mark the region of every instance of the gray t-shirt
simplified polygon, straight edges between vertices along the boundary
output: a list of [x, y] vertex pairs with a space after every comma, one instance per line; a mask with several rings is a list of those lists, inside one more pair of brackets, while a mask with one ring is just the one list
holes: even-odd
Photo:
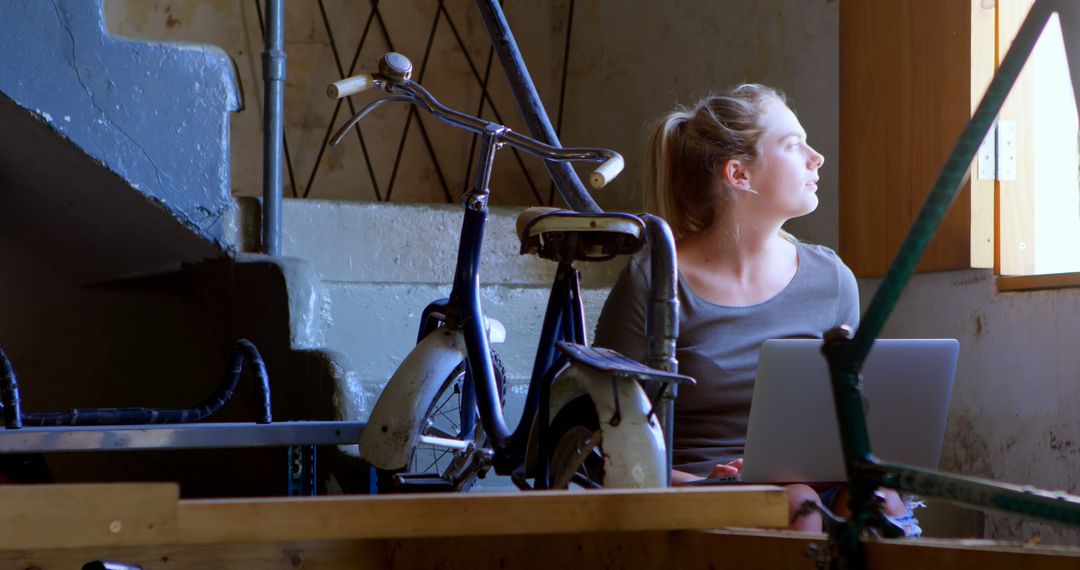
[[[742, 456], [760, 346], [766, 339], [803, 337], [820, 338], [827, 331], [841, 324], [857, 326], [859, 318], [858, 290], [854, 275], [832, 250], [827, 247], [796, 242], [800, 265], [790, 283], [774, 297], [757, 305], [742, 307], [721, 306], [698, 298], [680, 274], [678, 285], [680, 330], [677, 345], [679, 372], [696, 378], [696, 386], [681, 386], [675, 406], [674, 448], [674, 467], [679, 470], [706, 476], [713, 466]], [[644, 323], [648, 293], [649, 251], [642, 251], [631, 258], [608, 297], [597, 325], [595, 345], [614, 349], [638, 361], [644, 361], [646, 354]]]

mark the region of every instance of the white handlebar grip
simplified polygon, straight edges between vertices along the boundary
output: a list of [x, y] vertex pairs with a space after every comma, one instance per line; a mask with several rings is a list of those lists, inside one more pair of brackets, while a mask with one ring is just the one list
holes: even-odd
[[621, 155], [617, 154], [606, 161], [593, 171], [590, 177], [590, 184], [595, 189], [601, 189], [613, 180], [622, 170], [624, 166], [624, 162]]
[[333, 99], [338, 99], [358, 93], [367, 89], [375, 85], [374, 78], [370, 75], [358, 75], [330, 83], [327, 88], [327, 95]]

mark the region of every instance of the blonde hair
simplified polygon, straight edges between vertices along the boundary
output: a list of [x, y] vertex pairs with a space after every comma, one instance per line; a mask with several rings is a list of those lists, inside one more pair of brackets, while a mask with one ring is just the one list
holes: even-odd
[[728, 160], [735, 159], [749, 163], [757, 159], [759, 142], [764, 130], [758, 122], [766, 104], [775, 100], [787, 105], [787, 99], [781, 91], [759, 84], [742, 84], [723, 94], [711, 94], [689, 107], [680, 106], [660, 119], [655, 125], [646, 155], [644, 184], [646, 210], [666, 219], [677, 238], [706, 229], [726, 213], [722, 210], [734, 191], [726, 186], [717, 175]]

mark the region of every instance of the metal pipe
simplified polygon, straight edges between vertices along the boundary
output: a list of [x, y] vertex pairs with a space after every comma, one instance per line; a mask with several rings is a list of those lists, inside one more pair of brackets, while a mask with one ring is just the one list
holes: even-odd
[[[239, 340], [231, 355], [228, 375], [211, 396], [198, 406], [185, 409], [155, 408], [99, 408], [29, 413], [22, 415], [22, 425], [35, 427], [89, 425], [99, 426], [108, 425], [138, 425], [188, 423], [202, 420], [219, 410], [234, 395], [245, 361], [251, 366], [256, 400], [259, 412], [256, 422], [260, 424], [271, 424], [272, 418], [268, 376], [265, 365], [256, 347], [248, 340]], [[5, 389], [5, 398], [11, 391]], [[15, 385], [16, 403], [18, 390]], [[5, 415], [9, 407], [5, 404]]]
[[264, 101], [264, 147], [262, 237], [264, 253], [275, 256], [281, 255], [281, 241], [283, 184], [282, 161], [284, 129], [284, 85], [286, 74], [286, 54], [284, 50], [284, 0], [268, 0], [266, 7], [266, 50], [263, 54]]
[[6, 429], [18, 429], [22, 427], [22, 421], [18, 385], [13, 366], [4, 351], [0, 348], [0, 373], [2, 377], [0, 401], [3, 411], [4, 425]]
[[[661, 217], [643, 213], [640, 218], [645, 222], [647, 242], [650, 249], [650, 294], [646, 317], [647, 355], [645, 365], [668, 372], [677, 373], [676, 343], [679, 331], [679, 302], [676, 289], [677, 279], [677, 262], [674, 238], [669, 226]], [[673, 458], [674, 401], [677, 397], [678, 385], [673, 382], [661, 395], [661, 401], [658, 407], [658, 416], [665, 439], [667, 470], [666, 484], [670, 487]]]
[[[503, 67], [518, 105], [533, 136], [555, 147], [561, 146], [557, 135], [548, 117], [498, 0], [477, 0], [477, 5], [500, 62]], [[570, 164], [545, 162], [545, 166], [567, 204], [573, 209], [580, 212], [597, 213], [602, 211], [589, 194]]]
[[[458, 322], [450, 326], [462, 326], [467, 350], [469, 371], [475, 384], [477, 403], [483, 428], [486, 436], [494, 449], [500, 449], [506, 446], [511, 434], [503, 416], [500, 396], [490, 355], [490, 348], [485, 329], [481, 306], [479, 284], [480, 254], [488, 212], [486, 207], [478, 208], [467, 207], [461, 233], [458, 262], [451, 294], [451, 304], [459, 308]], [[479, 202], [485, 201], [486, 194], [474, 192], [475, 199]]]

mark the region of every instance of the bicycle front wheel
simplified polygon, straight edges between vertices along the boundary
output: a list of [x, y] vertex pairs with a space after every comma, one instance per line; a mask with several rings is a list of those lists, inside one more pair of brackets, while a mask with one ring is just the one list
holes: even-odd
[[[481, 425], [474, 401], [472, 410], [463, 410], [463, 401], [471, 399], [466, 394], [470, 389], [467, 368], [463, 362], [447, 377], [420, 424], [417, 441], [413, 449], [407, 469], [410, 475], [431, 479], [436, 477], [454, 491], [467, 491], [488, 469], [491, 451]], [[500, 404], [504, 405], [506, 386], [504, 367], [496, 352], [492, 351], [491, 355], [497, 385], [500, 395]]]

